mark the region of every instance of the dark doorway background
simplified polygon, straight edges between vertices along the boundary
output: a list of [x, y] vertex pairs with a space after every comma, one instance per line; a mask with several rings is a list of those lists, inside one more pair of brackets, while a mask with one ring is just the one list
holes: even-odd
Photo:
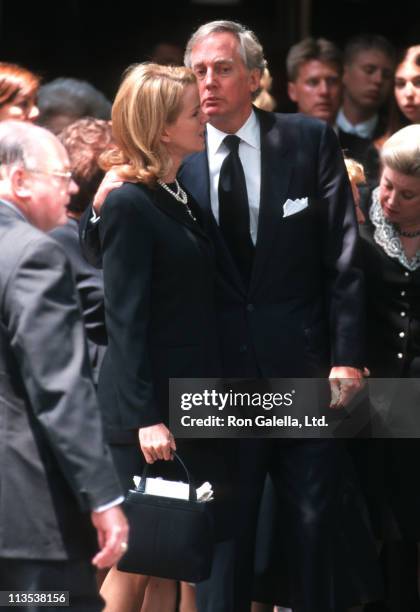
[[370, 0], [232, 0], [195, 1], [191, 0], [119, 2], [89, 2], [85, 0], [61, 0], [55, 3], [43, 2], [24, 3], [0, 0], [0, 59], [17, 62], [40, 74], [44, 82], [59, 76], [72, 76], [90, 81], [112, 99], [118, 86], [122, 72], [129, 64], [149, 59], [151, 50], [156, 43], [164, 40], [184, 45], [191, 32], [201, 23], [215, 19], [233, 19], [242, 22], [255, 31], [262, 41], [274, 80], [273, 92], [279, 102], [279, 110], [288, 109], [284, 86], [284, 60], [289, 46], [305, 35], [324, 36], [342, 46], [348, 36], [366, 31], [384, 34], [398, 47], [420, 42], [420, 0], [390, 0], [381, 2]]

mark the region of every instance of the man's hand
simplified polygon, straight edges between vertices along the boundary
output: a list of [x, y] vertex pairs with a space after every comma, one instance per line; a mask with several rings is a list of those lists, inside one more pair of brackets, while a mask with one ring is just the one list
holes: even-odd
[[127, 519], [119, 506], [114, 506], [102, 512], [91, 512], [91, 518], [92, 522], [97, 531], [98, 541], [100, 550], [92, 560], [92, 564], [99, 569], [110, 567], [119, 561], [127, 549], [128, 534], [129, 530]]
[[365, 383], [364, 378], [369, 376], [370, 372], [365, 367], [363, 371], [357, 368], [351, 367], [341, 367], [337, 366], [332, 368], [329, 377], [331, 392], [331, 397], [330, 408], [335, 409], [343, 408], [344, 406], [348, 405], [353, 398], [363, 387]]
[[99, 216], [102, 205], [107, 195], [116, 188], [120, 187], [122, 184], [124, 179], [118, 173], [118, 169], [110, 169], [105, 175], [98, 188], [93, 200], [93, 206], [95, 213]]
[[139, 429], [139, 436], [140, 446], [147, 463], [151, 464], [158, 460], [171, 460], [173, 457], [173, 452], [176, 451], [176, 444], [173, 435], [163, 423], [160, 423], [155, 425]]

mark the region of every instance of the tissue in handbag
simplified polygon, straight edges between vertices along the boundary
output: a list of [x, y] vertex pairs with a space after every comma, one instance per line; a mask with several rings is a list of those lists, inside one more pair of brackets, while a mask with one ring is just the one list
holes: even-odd
[[[155, 495], [167, 497], [171, 497], [181, 499], [189, 499], [189, 485], [186, 483], [166, 480], [160, 477], [156, 478], [146, 478], [145, 493], [151, 495]], [[204, 482], [200, 487], [196, 489], [196, 493], [197, 501], [204, 502], [211, 501], [213, 498], [213, 492], [212, 485], [208, 482]], [[141, 479], [139, 476], [133, 476], [133, 480], [136, 487], [138, 489]]]
[[125, 510], [130, 526], [128, 549], [118, 564], [118, 570], [190, 582], [198, 582], [209, 577], [212, 559], [214, 538], [212, 520], [208, 510], [208, 503], [151, 495], [131, 490], [125, 501]]

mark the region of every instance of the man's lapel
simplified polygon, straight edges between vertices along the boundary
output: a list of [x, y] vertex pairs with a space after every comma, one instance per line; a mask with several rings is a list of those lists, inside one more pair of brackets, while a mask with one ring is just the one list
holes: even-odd
[[289, 150], [290, 138], [288, 138], [288, 131], [287, 122], [282, 121], [279, 125], [279, 118], [273, 114], [260, 111], [255, 109], [260, 122], [261, 134], [261, 189], [258, 228], [256, 249], [250, 287], [251, 292], [256, 286], [262, 273], [266, 259], [270, 254], [272, 243], [283, 221], [283, 205], [287, 198], [293, 167], [294, 159]]

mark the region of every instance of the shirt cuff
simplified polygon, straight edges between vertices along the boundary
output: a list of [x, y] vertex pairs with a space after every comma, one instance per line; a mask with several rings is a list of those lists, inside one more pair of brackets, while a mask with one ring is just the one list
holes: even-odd
[[95, 512], [101, 513], [117, 505], [121, 504], [124, 500], [124, 496], [119, 496], [119, 497], [110, 502], [109, 502], [98, 507], [93, 510]]

